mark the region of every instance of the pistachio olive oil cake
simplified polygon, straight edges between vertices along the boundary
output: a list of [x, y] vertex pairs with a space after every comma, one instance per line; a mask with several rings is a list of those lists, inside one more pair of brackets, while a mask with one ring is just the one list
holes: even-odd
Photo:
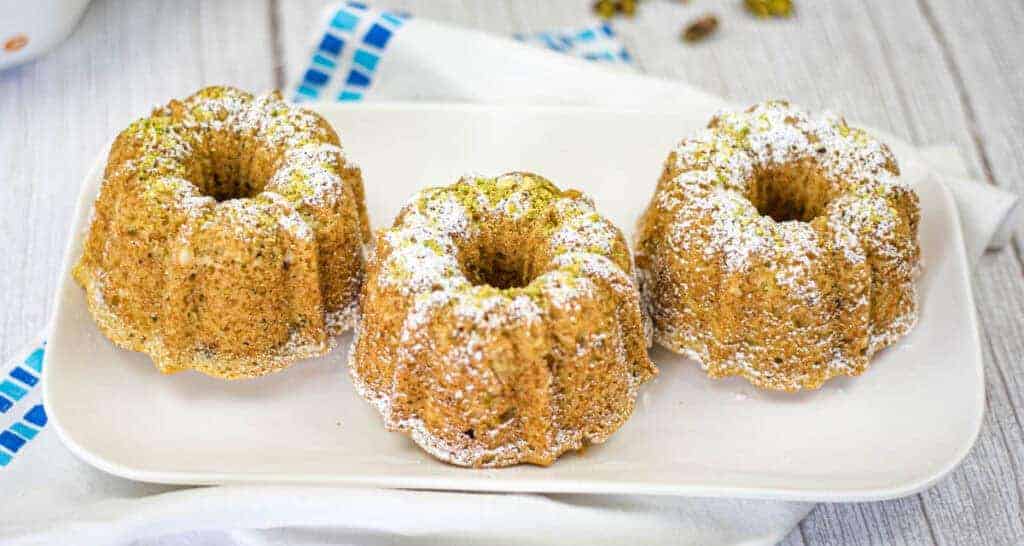
[[632, 257], [621, 231], [595, 211], [592, 202], [574, 190], [564, 191], [538, 175], [511, 172], [493, 179], [469, 177], [449, 186], [422, 190], [405, 205], [392, 226], [378, 233], [374, 252], [369, 259], [362, 303], [363, 316], [350, 357], [350, 371], [360, 394], [379, 409], [389, 430], [402, 431], [433, 456], [456, 465], [495, 467], [523, 462], [548, 466], [564, 452], [603, 442], [627, 420], [634, 407], [639, 387], [657, 373], [647, 354], [648, 340], [634, 282]]
[[126, 128], [113, 142], [82, 255], [72, 274], [86, 290], [89, 309], [103, 333], [120, 347], [146, 353], [163, 373], [189, 369], [228, 379], [257, 376], [278, 370], [296, 359], [320, 355], [329, 349], [329, 337], [350, 327], [355, 319], [363, 269], [362, 247], [369, 235], [360, 171], [345, 159], [336, 133], [320, 115], [286, 104], [276, 92], [257, 97], [230, 87], [208, 87], [183, 100], [174, 100]]
[[909, 332], [916, 322], [918, 310], [916, 279], [920, 268], [918, 229], [920, 212], [917, 194], [900, 179], [898, 166], [888, 147], [833, 113], [814, 117], [782, 101], [761, 102], [745, 111], [719, 113], [702, 132], [684, 139], [668, 156], [657, 189], [639, 223], [636, 256], [645, 305], [653, 321], [655, 340], [665, 347], [698, 360], [711, 377], [741, 375], [759, 387], [787, 391], [817, 388], [833, 376], [862, 374], [874, 354]]

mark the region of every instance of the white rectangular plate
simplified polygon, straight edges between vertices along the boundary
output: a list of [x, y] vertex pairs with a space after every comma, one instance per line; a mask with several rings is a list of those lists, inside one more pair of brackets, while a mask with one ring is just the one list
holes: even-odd
[[[97, 330], [68, 268], [78, 258], [90, 208], [101, 180], [103, 160], [84, 182], [57, 296], [57, 310], [45, 362], [45, 400], [50, 415], [65, 443], [78, 455], [103, 470], [136, 480], [193, 484], [240, 482], [328, 482], [390, 487], [500, 491], [641, 493], [824, 500], [863, 500], [902, 496], [925, 488], [950, 471], [966, 455], [979, 429], [983, 408], [982, 364], [967, 266], [958, 219], [948, 192], [930, 179], [912, 149], [895, 149], [905, 176], [917, 186], [923, 210], [920, 236], [927, 268], [921, 280], [923, 313], [919, 325], [906, 340], [880, 354], [863, 377], [832, 380], [822, 390], [794, 395], [758, 391], [741, 379], [709, 380], [695, 363], [658, 348], [651, 352], [662, 374], [643, 388], [635, 415], [606, 444], [564, 457], [550, 468], [527, 466], [490, 470], [462, 469], [435, 461], [400, 434], [384, 432], [379, 414], [355, 394], [345, 367], [350, 335], [327, 357], [302, 362], [274, 376], [239, 382], [224, 382], [191, 372], [161, 376], [144, 355], [117, 349]], [[598, 207], [629, 234], [648, 199], [670, 147], [685, 134], [705, 124], [711, 112], [632, 112], [589, 109], [450, 105], [368, 104], [317, 107], [338, 129], [350, 157], [363, 167], [370, 215], [377, 226], [389, 223], [403, 202], [419, 187], [448, 184], [466, 172], [496, 174], [511, 170], [529, 170], [593, 195]]]

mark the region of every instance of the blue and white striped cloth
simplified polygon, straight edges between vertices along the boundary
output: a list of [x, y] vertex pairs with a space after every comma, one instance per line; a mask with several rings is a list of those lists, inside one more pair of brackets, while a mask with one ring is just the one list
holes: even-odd
[[[401, 31], [410, 18], [409, 13], [373, 10], [361, 2], [349, 1], [330, 8], [322, 15], [321, 30], [305, 67], [290, 90], [289, 96], [294, 102], [327, 101], [350, 102], [363, 100], [372, 90], [392, 39]], [[544, 49], [614, 67], [633, 67], [631, 56], [610, 24], [606, 22], [595, 22], [585, 26], [528, 33], [518, 33], [511, 36], [517, 41]]]
[[514, 33], [513, 38], [519, 41], [537, 45], [553, 51], [570, 55], [586, 60], [615, 65], [619, 64], [632, 65], [632, 57], [618, 38], [617, 34], [609, 23], [603, 22], [588, 26], [531, 33]]
[[40, 340], [19, 353], [6, 365], [1, 369], [4, 374], [0, 380], [0, 437], [0, 473], [18, 457], [30, 452], [30, 444], [47, 424], [47, 417], [42, 401], [41, 376], [46, 342]]
[[328, 12], [325, 27], [306, 68], [291, 97], [296, 102], [323, 100], [335, 100], [344, 102], [359, 101], [371, 86], [380, 60], [393, 36], [405, 24], [408, 14], [385, 11], [370, 10], [365, 4], [358, 2], [347, 2]]

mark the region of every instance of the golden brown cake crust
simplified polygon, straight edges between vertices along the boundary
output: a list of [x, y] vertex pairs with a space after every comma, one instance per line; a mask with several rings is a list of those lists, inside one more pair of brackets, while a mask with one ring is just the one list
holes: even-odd
[[639, 386], [657, 373], [646, 352], [648, 341], [634, 283], [632, 259], [621, 231], [595, 211], [591, 202], [573, 190], [563, 191], [537, 175], [510, 172], [495, 179], [465, 178], [452, 186], [422, 190], [402, 210], [392, 227], [378, 233], [363, 290], [363, 312], [349, 367], [359, 392], [382, 412], [387, 429], [407, 432], [418, 445], [439, 459], [464, 466], [504, 466], [523, 462], [548, 465], [564, 452], [604, 441], [631, 415]]
[[866, 369], [873, 354], [910, 331], [917, 319], [916, 277], [919, 271], [919, 204], [915, 192], [900, 180], [897, 165], [889, 149], [862, 130], [848, 126], [841, 117], [827, 113], [815, 118], [780, 100], [758, 104], [743, 112], [723, 112], [713, 118], [706, 130], [684, 140], [670, 153], [652, 200], [639, 223], [636, 258], [645, 305], [654, 323], [655, 338], [661, 345], [698, 360], [711, 377], [742, 375], [760, 388], [792, 391], [817, 388], [834, 375], [858, 375]]
[[349, 328], [355, 317], [363, 267], [362, 245], [369, 237], [360, 171], [345, 160], [335, 131], [317, 114], [285, 104], [277, 92], [257, 97], [229, 87], [208, 87], [183, 100], [174, 100], [123, 130], [112, 145], [82, 256], [72, 273], [87, 292], [88, 305], [103, 334], [122, 347], [147, 353], [161, 371], [168, 373], [189, 368], [227, 379], [262, 375], [280, 369], [296, 359], [320, 355], [329, 349], [329, 336]]

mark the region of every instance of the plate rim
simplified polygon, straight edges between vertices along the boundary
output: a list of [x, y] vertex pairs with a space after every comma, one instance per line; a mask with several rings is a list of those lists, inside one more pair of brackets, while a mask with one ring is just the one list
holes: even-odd
[[[941, 197], [954, 233], [954, 261], [969, 310], [965, 329], [974, 345], [973, 369], [977, 379], [976, 406], [971, 436], [945, 465], [928, 476], [891, 487], [850, 488], [842, 490], [793, 487], [676, 484], [636, 481], [624, 482], [592, 481], [581, 479], [548, 480], [534, 477], [505, 478], [493, 477], [483, 480], [471, 476], [478, 469], [465, 469], [468, 477], [436, 476], [298, 474], [282, 472], [250, 473], [158, 471], [139, 468], [105, 459], [75, 439], [73, 433], [63, 425], [52, 401], [50, 351], [44, 352], [43, 381], [43, 403], [50, 421], [62, 443], [79, 458], [102, 471], [121, 477], [142, 482], [187, 485], [259, 483], [325, 484], [407, 489], [452, 490], [482, 492], [629, 494], [669, 495], [695, 497], [762, 499], [825, 502], [857, 502], [893, 499], [911, 495], [927, 489], [948, 475], [961, 464], [973, 448], [980, 434], [986, 407], [983, 351], [962, 223], [950, 190], [937, 176], [932, 180]], [[354, 110], [373, 111], [446, 111], [475, 112], [508, 111], [627, 115], [638, 114], [654, 115], [678, 112], [684, 109], [615, 108], [591, 106], [533, 105], [492, 105], [479, 103], [395, 101], [345, 104], [331, 103], [312, 103], [302, 105], [318, 112]], [[54, 292], [55, 308], [46, 329], [47, 344], [53, 347], [61, 337], [57, 325], [67, 303], [61, 296], [68, 283], [74, 283], [71, 273], [74, 251], [90, 224], [92, 204], [87, 198], [90, 188], [85, 182], [102, 176], [110, 145], [109, 141], [101, 149], [95, 162], [82, 179], [62, 259], [59, 280]], [[870, 129], [890, 141], [903, 141], [885, 132]]]

